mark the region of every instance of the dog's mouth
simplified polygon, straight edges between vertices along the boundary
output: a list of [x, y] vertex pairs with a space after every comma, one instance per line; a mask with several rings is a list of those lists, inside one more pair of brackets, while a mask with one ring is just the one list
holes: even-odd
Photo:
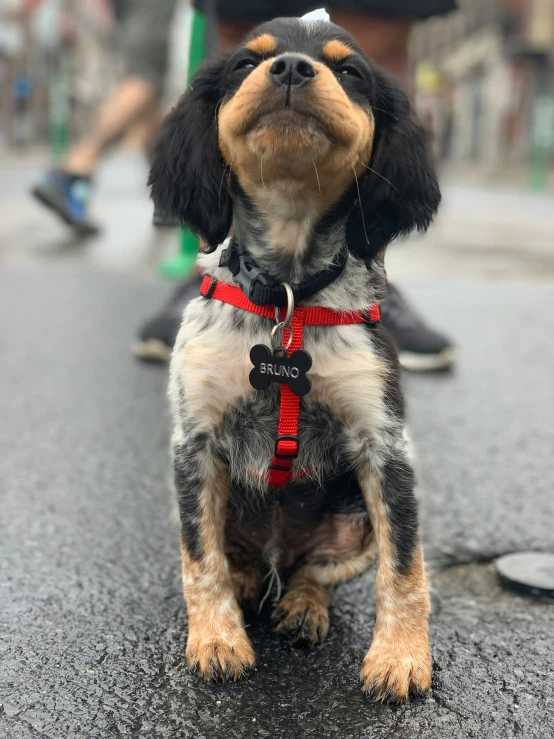
[[323, 126], [321, 121], [317, 115], [312, 111], [303, 110], [290, 106], [276, 108], [260, 114], [251, 125], [250, 130], [259, 127], [268, 126], [277, 130], [284, 128], [286, 133], [290, 132], [291, 128], [317, 128], [323, 130]]
[[303, 96], [292, 96], [290, 89], [276, 100], [275, 98], [261, 102], [252, 113], [245, 125], [243, 132], [244, 135], [263, 128], [270, 128], [276, 134], [288, 135], [300, 131], [325, 133], [329, 135], [327, 128], [318, 113], [317, 108], [312, 101], [309, 105], [300, 98]]

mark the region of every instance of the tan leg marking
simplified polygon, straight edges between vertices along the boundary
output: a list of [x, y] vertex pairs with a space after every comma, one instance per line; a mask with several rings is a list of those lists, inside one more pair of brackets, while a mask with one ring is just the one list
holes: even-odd
[[323, 641], [327, 634], [329, 629], [328, 607], [331, 601], [334, 588], [329, 585], [322, 585], [314, 581], [310, 576], [305, 573], [305, 568], [301, 567], [290, 579], [287, 592], [277, 605], [273, 615], [278, 624], [275, 630], [287, 637], [293, 642], [304, 641], [313, 646]]
[[189, 632], [186, 653], [187, 663], [192, 670], [197, 670], [205, 679], [239, 679], [253, 666], [255, 661], [254, 653], [243, 626], [242, 615], [235, 596], [229, 563], [224, 551], [224, 532], [228, 493], [228, 480], [223, 466], [214, 462], [214, 472], [205, 483], [201, 493], [201, 528], [202, 556], [200, 560], [193, 560], [189, 555], [185, 542], [181, 545], [184, 593], [187, 603], [189, 622]]
[[404, 702], [411, 693], [426, 694], [431, 687], [431, 660], [428, 641], [428, 618], [430, 607], [422, 550], [419, 543], [413, 554], [412, 564], [408, 573], [403, 576], [397, 574], [391, 549], [390, 524], [386, 508], [381, 498], [379, 481], [374, 473], [368, 473], [365, 479], [361, 481], [375, 531], [378, 549], [379, 562], [376, 580], [376, 621], [372, 644], [363, 662], [360, 674], [363, 689], [373, 700], [383, 702]]

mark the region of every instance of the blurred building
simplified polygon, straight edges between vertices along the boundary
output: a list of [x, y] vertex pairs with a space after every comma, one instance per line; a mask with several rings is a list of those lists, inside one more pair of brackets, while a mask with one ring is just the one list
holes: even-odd
[[462, 162], [480, 161], [495, 168], [532, 163], [544, 169], [551, 163], [554, 134], [554, 0], [460, 0], [460, 10], [448, 16], [429, 19], [415, 31], [412, 51], [416, 70], [417, 102], [421, 116], [430, 124], [436, 136], [436, 148], [441, 155]]
[[[38, 0], [24, 4], [21, 0], [0, 0], [0, 98], [2, 102], [0, 117], [0, 140], [13, 145], [26, 146], [32, 143], [49, 141], [55, 150], [63, 150], [71, 136], [83, 131], [97, 102], [116, 78], [119, 70], [117, 54], [112, 53], [114, 44], [108, 3], [103, 0]], [[25, 6], [31, 9], [24, 13]]]
[[[35, 143], [49, 143], [57, 156], [64, 152], [70, 139], [83, 134], [89, 126], [96, 106], [123, 73], [123, 61], [119, 50], [120, 40], [109, 0], [26, 0], [0, 0], [0, 144], [25, 147]], [[174, 101], [186, 88], [192, 6], [190, 0], [179, 0], [171, 34], [171, 71], [167, 86], [168, 100]], [[23, 13], [24, 4], [32, 10]]]

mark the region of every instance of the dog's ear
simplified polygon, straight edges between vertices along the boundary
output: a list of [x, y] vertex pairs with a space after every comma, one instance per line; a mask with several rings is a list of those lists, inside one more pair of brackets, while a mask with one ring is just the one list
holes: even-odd
[[354, 191], [354, 197], [358, 199], [347, 222], [347, 240], [351, 252], [367, 261], [373, 258], [389, 243], [400, 234], [406, 234], [415, 229], [425, 232], [437, 210], [441, 197], [424, 130], [411, 116], [408, 99], [398, 85], [377, 69], [375, 74], [376, 84], [375, 110], [375, 138], [372, 156]]
[[221, 82], [224, 60], [219, 60], [204, 65], [194, 77], [189, 88], [163, 122], [159, 136], [148, 181], [155, 206], [163, 215], [175, 215], [206, 243], [209, 251], [213, 250], [228, 236], [232, 221], [232, 206], [224, 178], [225, 164], [218, 147], [217, 126], [217, 109], [222, 97]]

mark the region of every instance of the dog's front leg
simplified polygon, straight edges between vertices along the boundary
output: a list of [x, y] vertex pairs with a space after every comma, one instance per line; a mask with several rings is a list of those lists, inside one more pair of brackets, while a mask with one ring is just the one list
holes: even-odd
[[385, 702], [403, 702], [410, 693], [425, 694], [431, 686], [431, 661], [428, 642], [429, 599], [422, 550], [418, 535], [416, 502], [414, 497], [412, 469], [402, 453], [398, 453], [378, 467], [368, 461], [360, 466], [359, 473], [360, 483], [369, 511], [376, 537], [378, 553], [378, 569], [376, 579], [376, 621], [372, 644], [363, 662], [360, 675], [363, 689], [373, 700]]
[[186, 656], [189, 667], [208, 679], [238, 679], [254, 666], [254, 653], [244, 629], [242, 614], [235, 597], [228, 560], [224, 552], [224, 536], [229, 486], [227, 470], [214, 453], [210, 434], [192, 431], [181, 443], [175, 445], [175, 477], [181, 521], [181, 545], [184, 593], [188, 608], [189, 628]]

